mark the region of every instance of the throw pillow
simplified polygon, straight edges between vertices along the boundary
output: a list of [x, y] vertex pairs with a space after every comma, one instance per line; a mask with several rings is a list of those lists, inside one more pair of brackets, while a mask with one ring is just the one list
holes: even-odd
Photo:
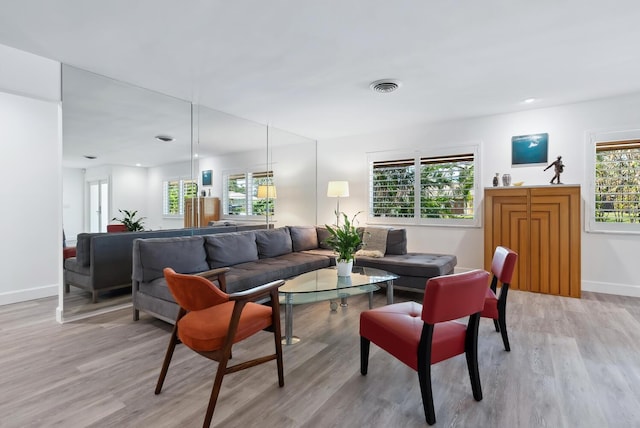
[[384, 257], [386, 250], [388, 233], [389, 229], [380, 227], [366, 227], [363, 234], [363, 239], [362, 248], [356, 252], [356, 256], [365, 256], [379, 258]]

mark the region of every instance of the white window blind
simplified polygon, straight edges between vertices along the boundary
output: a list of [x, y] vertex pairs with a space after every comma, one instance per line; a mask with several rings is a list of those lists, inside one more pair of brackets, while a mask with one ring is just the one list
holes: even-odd
[[180, 216], [184, 215], [184, 199], [187, 198], [197, 197], [198, 193], [198, 186], [196, 181], [191, 179], [182, 179], [178, 178], [169, 180], [163, 182], [163, 216]]
[[595, 165], [594, 206], [595, 221], [603, 223], [640, 223], [640, 140], [626, 140], [628, 141], [600, 142], [595, 143]]
[[268, 199], [258, 197], [258, 187], [264, 185], [274, 185], [273, 171], [250, 171], [252, 172], [232, 173], [227, 173], [223, 174], [223, 180], [225, 184], [225, 190], [223, 196], [223, 214], [230, 216], [265, 216], [268, 210], [269, 215], [274, 215], [275, 211], [275, 200], [272, 198]]
[[475, 221], [475, 201], [476, 185], [474, 172], [476, 159], [475, 153], [472, 151], [449, 154], [427, 155], [423, 154], [412, 157], [404, 157], [370, 160], [370, 190], [369, 217], [373, 219], [378, 218], [412, 219], [421, 224], [443, 221], [456, 223], [458, 220]]

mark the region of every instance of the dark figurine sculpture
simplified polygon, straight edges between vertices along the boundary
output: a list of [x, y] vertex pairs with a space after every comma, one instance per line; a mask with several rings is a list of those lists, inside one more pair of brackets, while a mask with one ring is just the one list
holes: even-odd
[[562, 161], [562, 156], [558, 156], [556, 161], [553, 162], [547, 166], [544, 170], [545, 171], [549, 169], [549, 168], [553, 166], [554, 168], [555, 174], [549, 183], [554, 184], [554, 180], [558, 179], [556, 184], [562, 184], [560, 181], [560, 175], [563, 171], [564, 169], [564, 165]]

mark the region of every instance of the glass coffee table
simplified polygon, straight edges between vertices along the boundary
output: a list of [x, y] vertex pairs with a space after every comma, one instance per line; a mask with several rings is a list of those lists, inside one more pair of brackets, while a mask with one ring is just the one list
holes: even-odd
[[286, 280], [285, 284], [279, 288], [281, 301], [285, 306], [285, 336], [282, 344], [289, 345], [299, 342], [299, 338], [293, 336], [293, 305], [310, 303], [331, 300], [330, 308], [333, 312], [337, 309], [337, 299], [341, 301], [341, 306], [347, 306], [346, 301], [348, 297], [365, 294], [369, 294], [369, 308], [372, 308], [373, 292], [380, 288], [378, 284], [386, 283], [387, 291], [387, 300], [393, 296], [393, 280], [398, 279], [397, 275], [379, 269], [354, 266], [350, 276], [338, 277], [336, 267], [325, 268], [309, 272]]

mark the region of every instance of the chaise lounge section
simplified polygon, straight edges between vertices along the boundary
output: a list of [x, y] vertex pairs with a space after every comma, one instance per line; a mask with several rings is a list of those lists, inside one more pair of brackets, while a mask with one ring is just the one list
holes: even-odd
[[[311, 271], [335, 265], [335, 255], [325, 242], [327, 231], [323, 227], [307, 226], [289, 226], [281, 228], [197, 236], [137, 239], [133, 242], [133, 273], [132, 284], [134, 320], [138, 320], [140, 310], [172, 324], [179, 310], [167, 287], [162, 270], [169, 266], [179, 273], [198, 274], [206, 275], [206, 271], [223, 267], [230, 268], [226, 275], [226, 292], [232, 293], [249, 289], [275, 280], [289, 278]], [[406, 252], [406, 229], [389, 229], [385, 257], [360, 257], [356, 259], [356, 265], [383, 269], [398, 275], [397, 286], [423, 291], [428, 278], [452, 273], [457, 261], [455, 255], [438, 255]], [[393, 300], [392, 290], [388, 290], [388, 302]]]

